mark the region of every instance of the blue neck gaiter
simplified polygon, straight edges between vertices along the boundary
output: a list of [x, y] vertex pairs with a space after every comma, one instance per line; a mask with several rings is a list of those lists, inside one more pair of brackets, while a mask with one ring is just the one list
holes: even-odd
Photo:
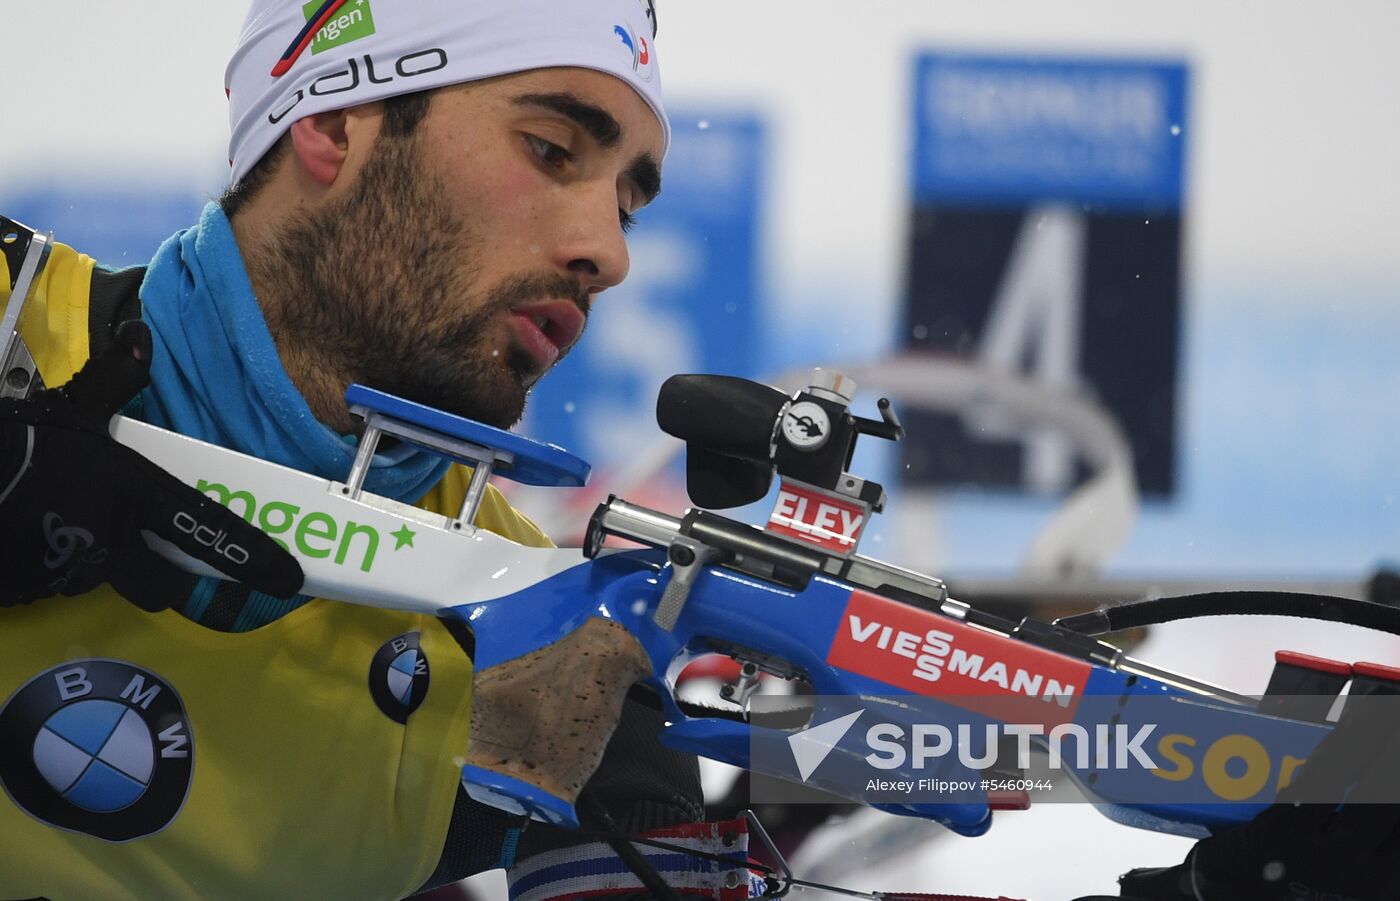
[[[208, 204], [196, 226], [175, 234], [162, 245], [148, 268], [141, 290], [144, 320], [151, 329], [154, 347], [150, 385], [142, 394], [144, 419], [156, 426], [329, 479], [345, 480], [355, 454], [357, 439], [338, 435], [317, 420], [285, 371], [253, 291], [229, 222], [217, 203]], [[450, 463], [406, 444], [376, 455], [364, 487], [370, 492], [409, 503], [416, 502], [442, 478]]]

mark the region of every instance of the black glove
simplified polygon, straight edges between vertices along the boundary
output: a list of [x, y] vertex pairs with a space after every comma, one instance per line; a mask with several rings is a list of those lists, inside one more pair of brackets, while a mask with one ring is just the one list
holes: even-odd
[[[195, 579], [149, 549], [142, 535], [143, 529], [169, 541], [184, 552], [257, 589], [282, 598], [298, 593], [304, 579], [298, 561], [258, 529], [109, 436], [110, 419], [148, 383], [152, 340], [144, 323], [124, 323], [112, 347], [86, 364], [67, 384], [23, 400], [0, 400], [0, 606], [11, 606], [59, 594], [75, 596], [108, 582], [125, 598], [151, 612], [185, 601]], [[201, 536], [225, 534], [208, 545], [193, 538], [195, 532]]]
[[1170, 868], [1132, 871], [1119, 879], [1123, 897], [1150, 901], [1323, 901], [1393, 901], [1400, 898], [1400, 714], [1395, 696], [1349, 697], [1340, 722], [1304, 765], [1296, 781], [1280, 793], [1278, 801], [1250, 822], [1198, 842], [1182, 864]]

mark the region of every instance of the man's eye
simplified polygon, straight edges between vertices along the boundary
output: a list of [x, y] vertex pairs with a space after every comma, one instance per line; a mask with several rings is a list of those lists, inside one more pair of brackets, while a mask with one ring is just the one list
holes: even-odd
[[524, 138], [532, 153], [541, 161], [547, 165], [556, 168], [562, 168], [574, 160], [574, 155], [566, 149], [554, 143], [534, 135], [526, 134]]
[[629, 233], [636, 223], [636, 219], [635, 215], [628, 213], [625, 209], [619, 208], [619, 217], [621, 229], [624, 234]]

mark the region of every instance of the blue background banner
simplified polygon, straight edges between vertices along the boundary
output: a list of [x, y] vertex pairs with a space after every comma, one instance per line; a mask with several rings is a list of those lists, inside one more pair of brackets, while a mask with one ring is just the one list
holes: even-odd
[[924, 54], [917, 59], [914, 170], [916, 196], [922, 200], [1004, 201], [1013, 204], [1050, 198], [1111, 206], [1177, 208], [1181, 202], [1183, 178], [1183, 132], [1187, 98], [1186, 68], [1179, 63], [1094, 59], [1055, 59], [937, 52]]

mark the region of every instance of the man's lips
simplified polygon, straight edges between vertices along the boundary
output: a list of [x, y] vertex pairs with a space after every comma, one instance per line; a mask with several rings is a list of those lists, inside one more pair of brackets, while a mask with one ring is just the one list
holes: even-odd
[[555, 300], [532, 304], [510, 310], [509, 319], [515, 343], [536, 363], [538, 371], [544, 372], [580, 337], [587, 318], [577, 304], [570, 300]]

